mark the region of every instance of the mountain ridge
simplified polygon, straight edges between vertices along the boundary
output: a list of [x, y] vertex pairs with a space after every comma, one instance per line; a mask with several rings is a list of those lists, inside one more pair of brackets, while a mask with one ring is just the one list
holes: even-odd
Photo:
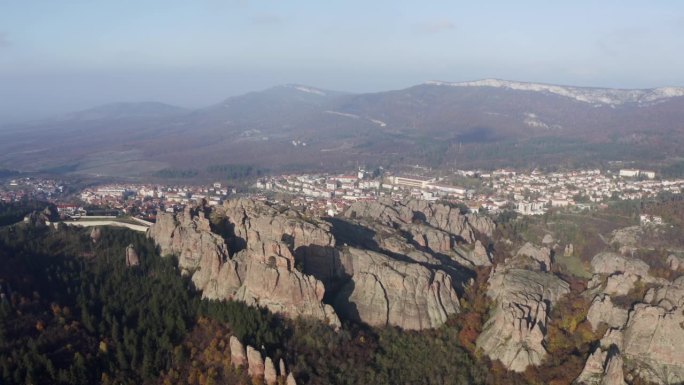
[[[47, 121], [0, 130], [0, 166], [19, 170], [52, 169], [57, 165], [81, 165], [74, 169], [113, 176], [116, 162], [124, 162], [139, 174], [153, 174], [163, 168], [203, 170], [212, 165], [240, 164], [276, 170], [347, 169], [360, 162], [372, 165], [423, 164], [437, 167], [458, 164], [463, 167], [537, 166], [555, 164], [594, 166], [611, 161], [644, 161], [660, 163], [677, 158], [684, 143], [684, 89], [674, 87], [645, 90], [619, 90], [545, 85], [494, 80], [461, 83], [431, 82], [393, 91], [353, 94], [297, 84], [283, 85], [232, 97], [207, 107], [190, 110], [160, 107], [162, 113], [140, 114], [138, 104], [116, 104], [101, 108], [71, 120]], [[102, 157], [110, 158], [116, 154], [111, 164], [102, 167]]]
[[490, 78], [472, 81], [458, 82], [450, 82], [433, 80], [422, 83], [426, 85], [457, 87], [483, 87], [502, 88], [520, 91], [546, 92], [571, 98], [582, 102], [615, 105], [627, 103], [644, 103], [655, 102], [664, 99], [684, 96], [684, 87], [675, 87], [671, 86], [641, 89], [630, 89], [599, 87], [591, 87], [571, 86], [529, 82], [524, 82]]

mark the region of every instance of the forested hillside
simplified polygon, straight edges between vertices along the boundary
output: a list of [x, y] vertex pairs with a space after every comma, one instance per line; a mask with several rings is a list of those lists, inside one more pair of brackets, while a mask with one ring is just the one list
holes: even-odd
[[[318, 322], [301, 320], [287, 321], [268, 312], [239, 303], [202, 300], [189, 281], [181, 275], [173, 257], [162, 258], [144, 235], [121, 229], [103, 229], [95, 242], [87, 230], [63, 226], [57, 228], [21, 224], [0, 229], [0, 283], [2, 295], [0, 318], [0, 376], [3, 384], [135, 384], [148, 383], [246, 384], [252, 381], [243, 371], [232, 368], [224, 343], [231, 334], [260, 349], [275, 359], [283, 358], [300, 383], [320, 384], [483, 383], [486, 374], [459, 345], [457, 336], [459, 329], [452, 326], [425, 332], [402, 332], [397, 329], [374, 329], [356, 324], [345, 324], [338, 332]], [[140, 257], [140, 266], [126, 267], [125, 248], [132, 244]]]

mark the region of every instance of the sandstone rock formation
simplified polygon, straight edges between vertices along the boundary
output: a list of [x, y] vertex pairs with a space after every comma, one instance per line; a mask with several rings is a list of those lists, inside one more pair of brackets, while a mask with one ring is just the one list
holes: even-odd
[[627, 385], [624, 379], [623, 364], [623, 359], [615, 345], [611, 347], [599, 346], [589, 357], [581, 374], [573, 383], [579, 385]]
[[252, 378], [258, 382], [262, 379], [265, 384], [272, 385], [278, 384], [278, 376], [285, 378], [287, 384], [296, 384], [292, 373], [287, 374], [283, 358], [280, 359], [279, 367], [280, 371], [278, 373], [271, 357], [266, 356], [264, 360], [262, 353], [248, 345], [245, 352], [245, 349], [243, 345], [235, 336], [230, 336], [230, 346], [231, 362], [233, 367], [237, 368], [241, 366], [246, 366], [247, 372]]
[[648, 277], [649, 266], [644, 262], [638, 259], [624, 256], [610, 252], [604, 252], [596, 255], [591, 262], [592, 269], [595, 274], [612, 274], [617, 272], [632, 275], [639, 277]]
[[[414, 200], [396, 202], [387, 198], [372, 202], [356, 202], [343, 215], [349, 221], [360, 223], [377, 234], [372, 241], [384, 249], [408, 256], [408, 253], [419, 254], [418, 251], [425, 251], [433, 255], [445, 256], [468, 269], [491, 265], [491, 258], [485, 247], [476, 241], [476, 233], [491, 236], [495, 226], [490, 218], [474, 214], [462, 215], [459, 209], [440, 204]], [[409, 251], [400, 251], [396, 249], [406, 249], [407, 244], [415, 245], [417, 249]], [[387, 234], [392, 232], [404, 234], [400, 237]], [[453, 275], [458, 272], [449, 271]], [[402, 246], [396, 247], [397, 242]], [[417, 260], [413, 255], [412, 259]]]
[[229, 343], [231, 355], [231, 362], [234, 367], [244, 366], [247, 365], [247, 358], [245, 348], [241, 342], [235, 336], [231, 336]]
[[[516, 255], [517, 258], [512, 259], [511, 262], [515, 262], [517, 267], [523, 268], [527, 268], [534, 270], [549, 271], [551, 266], [551, 250], [546, 247], [537, 247], [528, 242], [519, 249]], [[521, 257], [528, 257], [528, 259], [520, 258]], [[525, 262], [522, 264], [519, 262]], [[532, 265], [529, 264], [531, 261]]]
[[648, 380], [662, 384], [680, 383], [684, 381], [684, 352], [682, 348], [684, 341], [684, 316], [680, 308], [669, 310], [662, 307], [645, 304], [637, 304], [630, 313], [628, 322], [624, 330], [623, 354], [632, 361], [639, 363], [639, 375]]
[[590, 354], [580, 375], [573, 383], [579, 385], [600, 385], [605, 371], [605, 365], [607, 353], [600, 348], [597, 348], [594, 352]]
[[684, 268], [684, 258], [679, 257], [675, 255], [669, 255], [667, 259], [667, 263], [670, 268], [671, 269], [675, 271], [680, 270], [678, 269]]
[[132, 267], [137, 266], [140, 264], [140, 260], [137, 252], [132, 244], [131, 244], [126, 248], [125, 253], [125, 262], [127, 267]]
[[601, 383], [601, 385], [627, 385], [624, 379], [623, 364], [623, 360], [621, 355], [617, 354], [609, 357], [607, 362], [605, 366], [605, 373]]
[[628, 250], [638, 245], [641, 236], [643, 232], [642, 226], [631, 226], [615, 230], [612, 234], [611, 240], [611, 244], [616, 244]]
[[617, 307], [612, 302], [610, 296], [603, 294], [599, 294], [593, 300], [587, 315], [587, 319], [591, 324], [594, 331], [603, 323], [612, 328], [620, 328], [624, 326], [628, 318], [628, 310]]
[[263, 359], [261, 353], [250, 346], [247, 346], [246, 351], [247, 355], [248, 367], [248, 374], [252, 377], [259, 378], [263, 378], [265, 371], [265, 367]]
[[565, 245], [564, 252], [564, 256], [567, 257], [572, 256], [574, 253], [574, 248], [572, 243], [568, 243], [570, 244]]
[[[589, 310], [587, 317], [595, 330], [602, 323], [606, 323], [611, 328], [601, 340], [601, 346], [593, 353], [577, 383], [605, 383], [624, 384], [623, 371], [628, 371], [648, 381], [659, 384], [668, 384], [684, 382], [684, 353], [681, 349], [684, 343], [684, 315], [681, 310], [684, 303], [684, 276], [672, 282], [650, 276], [648, 272], [648, 265], [639, 260], [612, 253], [601, 253], [591, 260], [595, 275], [589, 285], [588, 294], [597, 293]], [[610, 296], [624, 295], [634, 288], [637, 282], [651, 286], [643, 299], [643, 303], [638, 303], [632, 306], [631, 310], [618, 308], [613, 303]], [[594, 361], [600, 361], [595, 355], [613, 356], [613, 360], [604, 360], [604, 365], [599, 369]]]
[[491, 236], [495, 226], [491, 219], [474, 214], [462, 215], [459, 209], [440, 204], [413, 199], [397, 202], [386, 199], [373, 202], [361, 202], [355, 203], [343, 214], [349, 218], [369, 218], [389, 226], [399, 226], [403, 225], [412, 228], [411, 224], [424, 224], [436, 230], [440, 230], [468, 243], [474, 242], [474, 231]]
[[335, 300], [335, 305], [340, 314], [376, 326], [394, 325], [407, 329], [418, 329], [432, 328], [442, 325], [449, 315], [459, 312], [459, 301], [450, 276], [443, 271], [429, 269], [417, 263], [395, 260], [383, 254], [349, 247], [341, 252], [341, 274], [349, 277], [349, 281], [341, 289]]
[[605, 252], [597, 254], [592, 260], [591, 264], [594, 275], [588, 285], [592, 292], [596, 293], [600, 292], [616, 296], [626, 295], [633, 289], [638, 282], [645, 284], [656, 284], [661, 285], [666, 283], [666, 280], [652, 277], [649, 273], [649, 266], [644, 262], [638, 259], [625, 256], [611, 252]]
[[90, 237], [93, 243], [97, 243], [101, 237], [102, 234], [101, 229], [100, 227], [93, 227], [90, 233]]
[[[431, 247], [449, 254], [437, 254], [409, 243], [395, 228], [380, 224], [370, 229], [342, 220], [332, 224], [287, 208], [273, 207], [267, 204], [250, 200], [234, 200], [208, 210], [202, 207], [190, 208], [176, 215], [161, 213], [149, 232], [164, 254], [178, 254], [180, 266], [206, 298], [239, 300], [251, 305], [259, 305], [289, 317], [306, 316], [323, 320], [333, 325], [340, 324], [333, 306], [323, 303], [324, 295], [346, 317], [373, 325], [393, 325], [408, 329], [421, 329], [438, 327], [460, 309], [456, 289], [468, 278], [467, 272], [449, 258], [458, 254], [452, 248], [453, 234], [427, 224], [410, 222], [415, 210], [424, 210], [435, 223], [470, 237], [474, 231], [465, 216], [446, 207], [446, 214], [417, 202], [398, 208], [385, 208], [384, 218], [408, 218], [407, 229], [418, 231], [415, 236], [423, 240], [425, 249]], [[376, 235], [362, 241], [353, 234], [347, 236], [353, 242], [369, 242], [372, 250], [339, 245], [333, 235], [333, 226], [347, 226], [346, 231], [360, 231]], [[479, 265], [491, 264], [487, 251], [478, 240], [467, 253], [461, 247], [458, 251]], [[480, 227], [487, 231], [487, 219], [474, 217]]]
[[281, 376], [285, 376], [286, 370], [286, 368], [284, 360], [281, 358], [279, 362], [279, 372]]
[[474, 266], [491, 266], [492, 262], [491, 263], [491, 258], [486, 248], [482, 244], [479, 239], [475, 241], [473, 252], [468, 259]]
[[274, 365], [273, 362], [270, 357], [266, 357], [264, 364], [264, 380], [267, 385], [275, 385], [277, 381], [277, 373]]
[[224, 207], [217, 209], [219, 215], [229, 223], [223, 223], [233, 234], [228, 234], [230, 247], [222, 236], [212, 231], [212, 226], [204, 208], [186, 208], [183, 213], [174, 214], [160, 213], [155, 224], [150, 229], [148, 234], [159, 246], [163, 254], [174, 254], [179, 256], [179, 265], [183, 272], [190, 275], [195, 286], [202, 291], [204, 297], [215, 299], [235, 299], [254, 305], [261, 305], [290, 317], [302, 316], [316, 318], [337, 326], [339, 321], [332, 307], [322, 303], [325, 290], [323, 283], [294, 269], [294, 258], [288, 246], [282, 239], [290, 239], [295, 247], [302, 247], [309, 242], [331, 243], [332, 235], [297, 218], [278, 216], [276, 210], [258, 202], [247, 200], [239, 200], [234, 202], [227, 202]]
[[498, 359], [509, 369], [520, 372], [525, 370], [526, 366], [540, 364], [547, 352], [544, 346], [545, 333], [551, 305], [564, 295], [570, 291], [567, 283], [550, 273], [541, 270], [542, 264], [537, 271], [518, 268], [520, 258], [525, 258], [526, 253], [519, 253], [516, 257], [508, 260], [505, 265], [496, 267], [492, 272], [489, 281], [488, 295], [494, 300], [496, 305], [477, 340], [477, 346], [492, 359]]

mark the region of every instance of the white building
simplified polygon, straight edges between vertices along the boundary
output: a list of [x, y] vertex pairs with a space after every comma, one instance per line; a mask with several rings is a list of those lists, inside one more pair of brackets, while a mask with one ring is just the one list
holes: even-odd
[[649, 179], [654, 179], [656, 174], [655, 173], [654, 171], [649, 171], [641, 170], [640, 173], [640, 175], [644, 175], [645, 176]]
[[434, 182], [434, 179], [423, 178], [419, 177], [409, 176], [394, 176], [390, 178], [391, 183], [396, 186], [407, 187], [419, 188], [423, 189], [428, 187], [430, 183]]
[[637, 169], [621, 169], [619, 172], [619, 176], [622, 177], [638, 177], [640, 173], [641, 172]]

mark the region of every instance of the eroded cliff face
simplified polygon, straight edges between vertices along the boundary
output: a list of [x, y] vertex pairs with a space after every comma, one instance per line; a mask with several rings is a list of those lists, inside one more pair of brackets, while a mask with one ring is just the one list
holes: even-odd
[[[544, 249], [534, 249], [532, 245], [526, 245], [516, 256], [508, 259], [505, 264], [496, 267], [492, 272], [489, 279], [488, 295], [496, 304], [477, 341], [477, 346], [492, 359], [498, 359], [510, 370], [522, 372], [530, 365], [539, 365], [547, 354], [544, 344], [551, 306], [564, 295], [570, 292], [569, 284], [544, 269], [538, 260], [547, 261], [544, 257], [537, 254], [544, 254]], [[534, 254], [533, 264], [528, 265], [530, 254]], [[534, 266], [538, 270], [531, 270]]]
[[[338, 325], [337, 312], [347, 318], [378, 326], [390, 325], [416, 330], [438, 327], [459, 310], [459, 300], [456, 288], [462, 286], [467, 274], [456, 265], [442, 269], [442, 261], [430, 252], [410, 244], [392, 227], [369, 229], [345, 222], [327, 222], [321, 219], [307, 217], [297, 211], [250, 200], [235, 200], [210, 210], [202, 208], [189, 208], [175, 215], [161, 213], [156, 224], [148, 231], [163, 253], [178, 255], [180, 268], [189, 275], [206, 298], [239, 300], [249, 304], [263, 306], [290, 317], [305, 316], [319, 319]], [[359, 239], [353, 231], [381, 232], [382, 236], [370, 238], [374, 245], [368, 249], [340, 244], [332, 233], [345, 233], [348, 238]], [[470, 253], [476, 258], [486, 259], [489, 255], [479, 242]], [[444, 248], [450, 250], [451, 235], [444, 232]], [[469, 229], [465, 217], [460, 216], [461, 223]], [[436, 244], [432, 237], [428, 237], [430, 244]]]
[[255, 228], [251, 219], [256, 218], [255, 223], [259, 223], [258, 213], [270, 209], [261, 204], [251, 201], [239, 207], [229, 204], [223, 210], [235, 216], [227, 218], [234, 226], [233, 235], [227, 242], [236, 245], [230, 250], [225, 239], [212, 231], [212, 226], [203, 208], [187, 208], [183, 213], [173, 214], [160, 213], [156, 223], [150, 229], [148, 234], [159, 246], [163, 255], [172, 254], [179, 256], [179, 265], [183, 272], [191, 275], [193, 282], [206, 298], [239, 300], [252, 305], [264, 306], [275, 312], [291, 317], [299, 316], [316, 318], [336, 326], [340, 322], [332, 307], [322, 302], [325, 291], [323, 284], [318, 280], [294, 269], [294, 259], [286, 244], [280, 240], [272, 226]]
[[490, 237], [496, 225], [490, 218], [474, 214], [462, 215], [458, 208], [453, 208], [445, 205], [418, 200], [395, 201], [384, 199], [372, 202], [356, 202], [343, 214], [347, 219], [359, 222], [377, 231], [382, 231], [383, 228], [398, 229], [409, 236], [411, 243], [428, 251], [446, 256], [467, 268], [491, 265], [491, 258], [488, 252], [476, 238], [476, 232]]
[[441, 270], [432, 270], [418, 263], [394, 260], [381, 253], [353, 248], [346, 248], [341, 251], [341, 266], [344, 274], [349, 276], [347, 283], [342, 287], [335, 299], [335, 307], [339, 313], [347, 318], [362, 321], [374, 326], [394, 325], [406, 329], [417, 330], [441, 326], [449, 315], [459, 312], [459, 300], [450, 276]]
[[[608, 326], [608, 330], [586, 364], [584, 370], [575, 383], [580, 384], [624, 384], [625, 374], [636, 375], [648, 381], [659, 384], [684, 383], [684, 352], [681, 348], [684, 344], [684, 315], [681, 308], [684, 303], [684, 276], [672, 281], [650, 276], [648, 265], [639, 260], [614, 253], [601, 253], [594, 257], [591, 264], [595, 274], [590, 283], [590, 287], [586, 294], [594, 298], [587, 317], [594, 329], [602, 325]], [[645, 296], [629, 307], [622, 307], [614, 304], [612, 298], [628, 294], [634, 295], [637, 285], [650, 287]]]

